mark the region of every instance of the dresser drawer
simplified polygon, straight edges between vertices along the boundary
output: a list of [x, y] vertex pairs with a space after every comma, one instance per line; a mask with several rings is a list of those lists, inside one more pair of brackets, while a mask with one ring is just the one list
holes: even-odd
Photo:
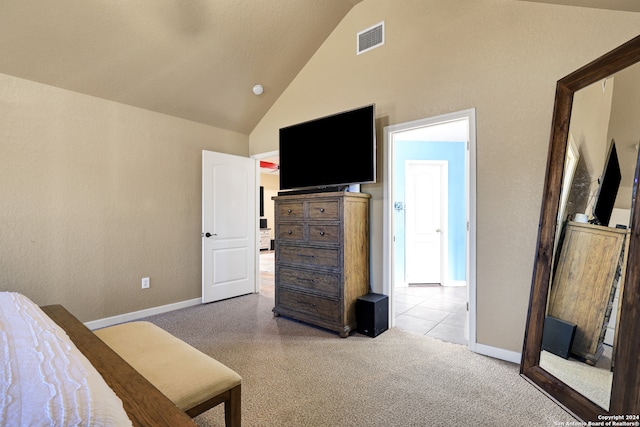
[[282, 202], [276, 204], [276, 221], [289, 220], [302, 220], [304, 216], [304, 207], [303, 202]]
[[340, 318], [340, 306], [338, 301], [302, 293], [292, 290], [284, 288], [278, 288], [276, 304], [290, 310], [298, 311], [306, 316], [311, 316], [334, 322]]
[[311, 243], [323, 243], [338, 244], [340, 240], [340, 226], [336, 225], [331, 225], [313, 224], [309, 226], [309, 232], [308, 241]]
[[281, 223], [276, 226], [276, 239], [280, 239], [282, 241], [304, 241], [304, 225], [301, 223]]
[[300, 247], [281, 245], [277, 254], [277, 262], [282, 263], [298, 265], [305, 267], [320, 267], [339, 268], [339, 253], [338, 249], [327, 248], [327, 249], [322, 248]]
[[308, 218], [311, 220], [337, 220], [339, 217], [339, 204], [338, 200], [322, 200], [320, 201], [310, 201], [308, 204]]
[[336, 274], [319, 273], [310, 271], [297, 270], [285, 267], [280, 267], [279, 270], [280, 285], [290, 287], [294, 287], [321, 292], [331, 297], [338, 297], [339, 291], [340, 276]]

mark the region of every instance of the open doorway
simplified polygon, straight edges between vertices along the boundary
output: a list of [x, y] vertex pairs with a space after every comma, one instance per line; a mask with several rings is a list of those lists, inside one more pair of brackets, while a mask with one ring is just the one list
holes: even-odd
[[390, 296], [390, 324], [402, 329], [452, 342], [468, 345], [473, 350], [475, 339], [475, 109], [390, 126], [385, 128], [385, 148], [386, 172], [384, 210], [384, 292]]
[[275, 293], [275, 258], [274, 254], [275, 222], [275, 218], [274, 203], [272, 197], [277, 196], [279, 189], [279, 155], [278, 151], [274, 151], [251, 156], [255, 159], [259, 161], [259, 180], [260, 191], [258, 196], [260, 209], [259, 216], [258, 232], [259, 250], [259, 293], [266, 296], [274, 297]]

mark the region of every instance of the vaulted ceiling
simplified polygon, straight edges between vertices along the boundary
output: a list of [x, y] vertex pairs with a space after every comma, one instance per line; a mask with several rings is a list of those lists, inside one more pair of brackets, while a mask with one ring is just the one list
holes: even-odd
[[[51, 2], [36, 0], [1, 0], [0, 5], [0, 73], [6, 74], [247, 134], [256, 124], [335, 27], [359, 0], [142, 0], [124, 1], [58, 0]], [[253, 95], [252, 87], [256, 84], [262, 84], [265, 92], [260, 96]]]
[[[6, 74], [235, 131], [248, 134], [347, 13], [362, 0], [143, 0], [121, 1], [63, 0], [44, 2], [38, 0], [1, 0], [0, 5], [0, 73]], [[613, 8], [640, 11], [638, 0], [539, 0], [545, 2]], [[251, 92], [255, 84], [262, 84], [265, 92], [258, 97]]]

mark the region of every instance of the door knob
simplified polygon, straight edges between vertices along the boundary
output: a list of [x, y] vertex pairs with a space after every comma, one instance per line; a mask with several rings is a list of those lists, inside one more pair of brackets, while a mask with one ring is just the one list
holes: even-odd
[[208, 232], [205, 234], [205, 237], [209, 238], [210, 237], [218, 235], [216, 234], [212, 234]]
[[439, 229], [438, 227], [435, 231], [438, 233], [442, 232], [441, 231], [440, 227]]

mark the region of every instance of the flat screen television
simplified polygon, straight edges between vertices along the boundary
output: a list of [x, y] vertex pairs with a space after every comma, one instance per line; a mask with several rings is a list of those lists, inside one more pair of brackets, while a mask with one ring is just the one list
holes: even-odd
[[375, 104], [365, 106], [282, 128], [279, 132], [279, 173], [281, 190], [314, 189], [332, 188], [354, 184], [376, 183], [376, 147], [375, 124]]
[[600, 179], [599, 186], [593, 209], [594, 222], [604, 226], [608, 226], [615, 202], [621, 180], [621, 174], [615, 142], [613, 139], [610, 145], [608, 154], [606, 159], [604, 171]]

